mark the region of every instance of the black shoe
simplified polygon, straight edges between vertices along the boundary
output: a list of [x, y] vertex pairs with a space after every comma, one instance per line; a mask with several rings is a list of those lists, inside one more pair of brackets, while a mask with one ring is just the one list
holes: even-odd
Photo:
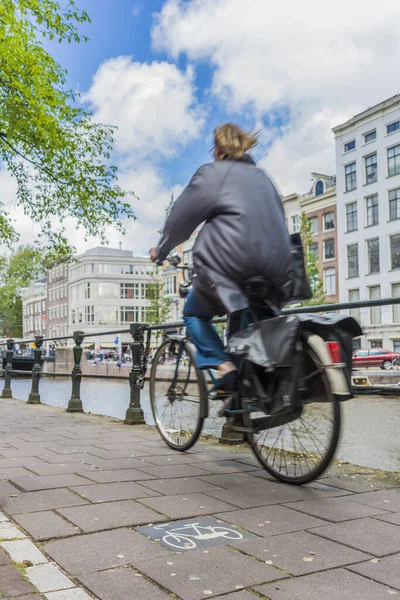
[[230, 372], [223, 377], [217, 380], [211, 390], [210, 395], [215, 393], [219, 394], [219, 397], [224, 397], [228, 394], [232, 394], [237, 388], [237, 370]]

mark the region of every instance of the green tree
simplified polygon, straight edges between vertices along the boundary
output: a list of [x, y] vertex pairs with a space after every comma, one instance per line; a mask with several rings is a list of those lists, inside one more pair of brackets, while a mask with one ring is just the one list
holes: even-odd
[[[146, 320], [149, 324], [153, 325], [165, 323], [169, 319], [171, 306], [171, 299], [164, 294], [164, 284], [160, 277], [160, 268], [156, 267], [155, 273], [152, 274], [152, 282], [147, 285], [147, 296], [148, 304], [146, 316]], [[153, 334], [158, 344], [159, 339], [162, 334], [162, 331], [158, 330]]]
[[324, 304], [326, 300], [323, 284], [318, 264], [318, 255], [312, 250], [313, 236], [311, 223], [303, 211], [300, 218], [300, 232], [302, 237], [302, 241], [305, 261], [306, 273], [309, 280], [312, 292], [312, 298], [301, 305], [308, 306]]
[[[79, 95], [67, 87], [67, 74], [46, 49], [41, 40], [45, 38], [69, 43], [87, 41], [86, 37], [80, 34], [79, 27], [90, 22], [88, 14], [76, 8], [73, 0], [67, 0], [64, 8], [57, 0], [0, 0], [0, 166], [5, 167], [17, 182], [17, 203], [33, 221], [41, 225], [41, 237], [59, 254], [69, 250], [62, 222], [68, 216], [72, 216], [88, 235], [100, 236], [105, 242], [104, 231], [109, 224], [123, 232], [122, 217], [134, 217], [130, 203], [126, 201], [126, 194], [117, 183], [117, 167], [110, 164], [115, 128], [94, 122], [90, 114], [79, 105]], [[18, 236], [11, 216], [0, 202], [0, 243], [11, 245], [16, 242]], [[51, 217], [57, 217], [60, 226], [55, 232], [51, 222]]]
[[21, 246], [14, 254], [9, 257], [0, 257], [0, 337], [22, 337], [22, 304], [21, 293], [23, 289], [28, 287], [31, 283], [45, 274], [45, 255], [37, 248], [30, 246]]

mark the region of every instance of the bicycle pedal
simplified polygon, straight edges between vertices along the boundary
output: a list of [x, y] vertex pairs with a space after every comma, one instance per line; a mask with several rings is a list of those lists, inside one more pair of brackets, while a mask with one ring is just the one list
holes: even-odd
[[209, 392], [208, 396], [210, 400], [224, 400], [232, 397], [232, 393], [230, 392], [226, 392], [223, 390], [216, 390]]

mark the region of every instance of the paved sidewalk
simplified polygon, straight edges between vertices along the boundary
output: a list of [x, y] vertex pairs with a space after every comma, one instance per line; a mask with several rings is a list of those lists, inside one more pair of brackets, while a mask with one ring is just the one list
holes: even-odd
[[378, 600], [400, 595], [400, 478], [393, 476], [388, 483], [362, 474], [329, 475], [317, 482], [300, 488], [277, 483], [262, 471], [246, 447], [232, 448], [199, 442], [192, 451], [182, 454], [168, 449], [155, 431], [145, 427], [129, 427], [107, 418], [67, 414], [63, 410], [47, 406], [30, 406], [20, 401], [0, 400], [0, 598], [67, 600], [98, 598], [105, 600], [199, 600], [207, 597], [228, 600], [320, 600], [325, 597], [331, 600]]

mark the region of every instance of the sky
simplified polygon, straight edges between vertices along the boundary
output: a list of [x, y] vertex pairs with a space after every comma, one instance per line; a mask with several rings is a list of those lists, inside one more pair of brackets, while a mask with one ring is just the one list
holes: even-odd
[[[91, 40], [86, 44], [50, 44], [49, 49], [67, 71], [70, 88], [80, 91], [82, 104], [101, 122], [118, 126], [113, 159], [119, 167], [121, 186], [134, 191], [140, 200], [131, 200], [138, 220], [127, 222], [124, 238], [111, 228], [107, 231], [110, 244], [142, 254], [157, 243], [158, 235], [171, 194], [177, 197], [199, 165], [211, 161], [212, 131], [218, 125], [229, 120], [260, 131], [260, 142], [254, 153], [255, 160], [272, 176], [282, 194], [309, 191], [312, 172], [335, 174], [335, 160], [333, 127], [368, 107], [400, 92], [400, 38], [394, 25], [400, 16], [400, 2], [388, 0], [370, 10], [359, 0], [336, 0], [327, 11], [324, 3], [314, 0], [289, 0], [283, 5], [275, 0], [99, 0], [76, 0], [76, 5], [89, 13], [92, 23], [81, 28]], [[15, 184], [0, 166], [0, 198], [16, 219], [23, 243], [33, 242], [39, 230], [15, 204]], [[81, 252], [100, 243], [94, 239], [86, 240], [71, 218], [64, 221], [70, 241]]]

